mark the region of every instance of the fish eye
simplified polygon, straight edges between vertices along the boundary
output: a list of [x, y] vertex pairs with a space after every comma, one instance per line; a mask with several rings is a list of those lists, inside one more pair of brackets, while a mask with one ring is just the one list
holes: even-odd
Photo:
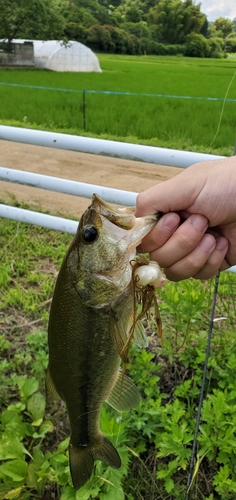
[[83, 229], [82, 230], [82, 236], [84, 240], [84, 242], [88, 243], [92, 243], [96, 240], [98, 236], [98, 232], [96, 227], [92, 225], [85, 225]]

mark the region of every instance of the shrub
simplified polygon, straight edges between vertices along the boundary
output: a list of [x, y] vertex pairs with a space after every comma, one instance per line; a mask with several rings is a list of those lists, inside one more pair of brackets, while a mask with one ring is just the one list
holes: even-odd
[[222, 38], [217, 37], [215, 38], [211, 38], [208, 40], [209, 50], [209, 56], [213, 58], [220, 58], [224, 57], [225, 54], [223, 49], [224, 47], [224, 42]]
[[85, 43], [85, 35], [86, 31], [85, 27], [75, 22], [69, 22], [65, 25], [64, 34], [68, 39], [69, 40], [73, 40], [81, 42], [81, 43]]
[[145, 38], [150, 39], [151, 35], [150, 31], [146, 24], [147, 23], [141, 22], [135, 23], [129, 22], [125, 22], [127, 23], [123, 23], [122, 26], [121, 26], [124, 31], [130, 34], [135, 35], [138, 39]]
[[236, 51], [236, 37], [235, 35], [231, 36], [229, 35], [226, 39], [225, 48], [226, 52], [235, 53]]
[[209, 51], [210, 51], [208, 42], [204, 36], [200, 34], [195, 33], [191, 33], [186, 37], [185, 54], [186, 56], [193, 57], [208, 57], [209, 55]]
[[103, 52], [109, 52], [121, 54], [137, 54], [137, 55], [141, 53], [141, 45], [139, 40], [134, 34], [130, 34], [121, 29], [111, 25], [106, 25], [102, 26], [97, 24], [92, 26], [86, 32], [86, 43], [91, 49]]
[[111, 52], [115, 52], [115, 44], [112, 40], [110, 30], [106, 29], [107, 28], [98, 24], [96, 24], [92, 26], [87, 30], [86, 31], [86, 44], [93, 50], [98, 51]]

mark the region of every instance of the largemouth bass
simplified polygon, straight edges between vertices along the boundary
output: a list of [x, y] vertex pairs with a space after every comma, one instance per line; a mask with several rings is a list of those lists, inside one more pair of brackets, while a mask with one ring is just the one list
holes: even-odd
[[140, 322], [135, 320], [134, 293], [135, 282], [132, 278], [132, 262], [135, 258], [136, 250], [142, 239], [155, 225], [160, 216], [152, 215], [139, 218], [134, 217], [134, 209], [125, 209], [115, 210], [94, 194], [91, 204], [82, 216], [77, 233], [63, 261], [56, 283], [51, 307], [48, 332], [49, 352], [49, 364], [46, 378], [47, 392], [51, 399], [60, 398], [65, 402], [69, 418], [71, 433], [69, 449], [70, 470], [74, 487], [78, 489], [89, 479], [93, 471], [94, 461], [98, 459], [115, 468], [119, 468], [121, 464], [120, 457], [114, 446], [100, 431], [100, 412], [105, 400], [118, 411], [127, 411], [138, 403], [140, 399], [139, 392], [129, 377], [124, 374], [120, 368], [121, 360], [126, 361], [130, 336], [140, 346], [146, 346], [146, 335]]

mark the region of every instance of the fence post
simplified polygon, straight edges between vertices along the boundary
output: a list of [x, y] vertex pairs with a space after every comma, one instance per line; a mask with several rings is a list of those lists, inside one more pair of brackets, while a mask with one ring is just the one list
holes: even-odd
[[83, 101], [82, 105], [83, 113], [83, 128], [85, 131], [86, 127], [86, 100], [85, 95], [86, 91], [87, 90], [83, 89]]

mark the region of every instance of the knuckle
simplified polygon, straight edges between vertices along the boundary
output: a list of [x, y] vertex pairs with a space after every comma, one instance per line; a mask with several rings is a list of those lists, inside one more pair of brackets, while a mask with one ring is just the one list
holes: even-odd
[[206, 268], [206, 266], [204, 266], [200, 271], [193, 276], [194, 279], [198, 279], [203, 280], [209, 279], [213, 277], [217, 274], [218, 270], [218, 268]]
[[186, 276], [179, 272], [175, 272], [170, 269], [164, 269], [165, 273], [166, 276], [168, 280], [175, 282], [182, 281], [180, 280], [186, 279]]
[[194, 249], [195, 248], [199, 238], [197, 240], [196, 235], [195, 235], [190, 232], [189, 234], [184, 233], [180, 233], [177, 235], [177, 244], [181, 250], [188, 252]]

